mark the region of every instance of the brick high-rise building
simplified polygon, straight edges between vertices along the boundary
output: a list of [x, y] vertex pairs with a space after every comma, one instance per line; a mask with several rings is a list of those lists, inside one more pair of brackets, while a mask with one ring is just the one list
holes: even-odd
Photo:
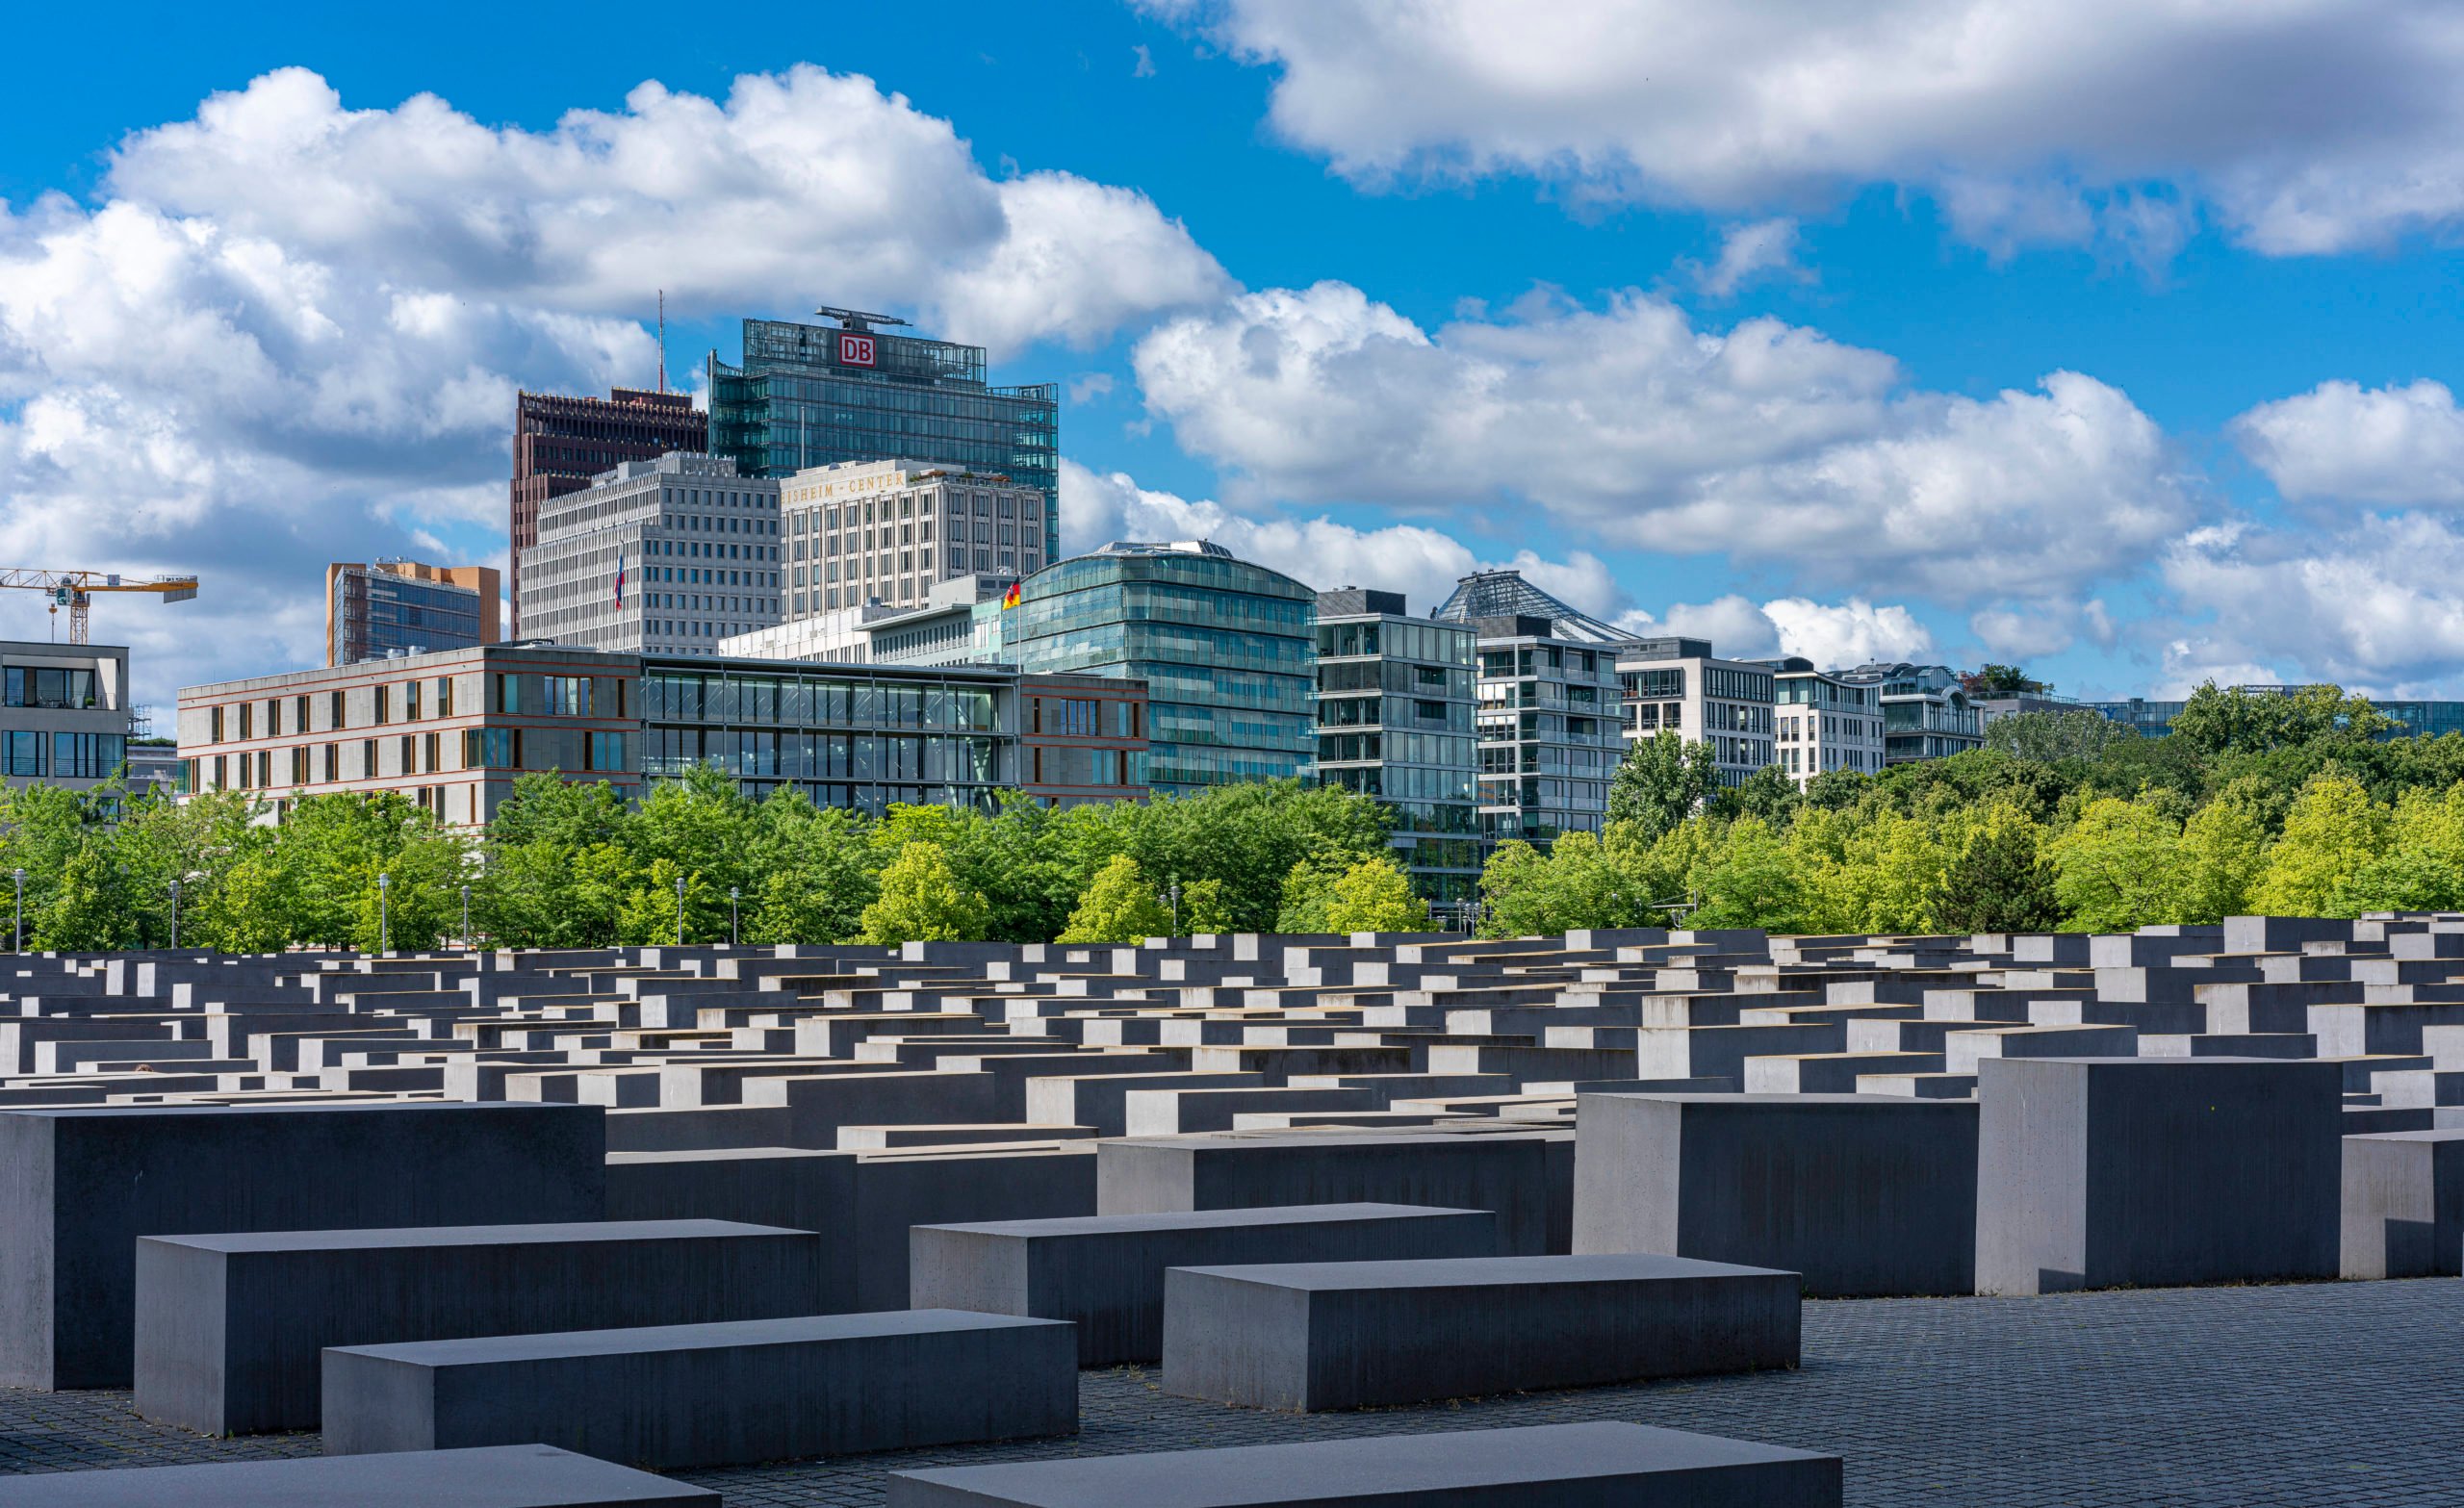
[[707, 448], [708, 420], [686, 394], [615, 388], [606, 399], [522, 392], [518, 395], [510, 500], [513, 637], [522, 635], [519, 561], [523, 550], [537, 544], [539, 507], [548, 499], [588, 487], [594, 477], [628, 461], [652, 460], [668, 451], [701, 452]]

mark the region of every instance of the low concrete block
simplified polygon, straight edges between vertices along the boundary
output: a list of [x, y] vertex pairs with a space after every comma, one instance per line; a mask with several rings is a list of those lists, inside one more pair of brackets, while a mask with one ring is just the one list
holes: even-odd
[[1165, 1274], [1171, 1267], [1245, 1264], [1491, 1256], [1497, 1253], [1496, 1218], [1492, 1213], [1378, 1204], [1332, 1204], [915, 1227], [911, 1234], [911, 1300], [917, 1308], [939, 1307], [1070, 1320], [1077, 1326], [1078, 1365], [1090, 1367], [1159, 1360], [1163, 1354]]
[[439, 1503], [474, 1508], [719, 1508], [719, 1493], [541, 1444], [525, 1444], [400, 1455], [291, 1459], [43, 1473], [0, 1477], [0, 1508], [296, 1508], [346, 1504], [353, 1508], [430, 1508]]
[[536, 1442], [664, 1470], [1077, 1432], [1076, 1345], [1068, 1323], [940, 1309], [911, 1311], [454, 1340], [327, 1349], [322, 1357], [323, 1442], [328, 1456]]
[[1981, 1292], [2022, 1294], [2112, 1287], [2332, 1278], [2338, 1274], [2342, 1173], [2341, 1067], [2331, 1062], [2206, 1058], [2038, 1060], [1987, 1058], [1980, 1062], [1976, 1279]]
[[136, 1407], [144, 1417], [218, 1435], [317, 1427], [320, 1402], [319, 1352], [327, 1346], [773, 1317], [808, 1314], [820, 1281], [821, 1239], [809, 1233], [719, 1221], [690, 1220], [275, 1233], [148, 1238], [137, 1242]]
[[2341, 1275], [2348, 1279], [2382, 1279], [2464, 1273], [2464, 1130], [2420, 1130], [2344, 1137]]
[[1355, 1508], [1368, 1503], [1410, 1503], [1416, 1508], [1497, 1508], [1501, 1505], [1616, 1505], [1620, 1508], [1839, 1508], [1844, 1491], [1841, 1458], [1717, 1437], [1620, 1422], [1592, 1422], [1005, 1464], [892, 1473], [887, 1481], [887, 1508]]
[[1566, 1249], [1551, 1238], [1557, 1229], [1559, 1172], [1570, 1207], [1571, 1182], [1570, 1133], [1533, 1130], [1473, 1135], [1446, 1133], [1263, 1134], [1112, 1140], [1097, 1143], [1097, 1214], [1125, 1214], [1362, 1201], [1493, 1211], [1498, 1215], [1500, 1251], [1523, 1255]]
[[1795, 1367], [1799, 1356], [1801, 1297], [1798, 1274], [1664, 1256], [1613, 1255], [1302, 1264], [1172, 1269], [1167, 1277], [1163, 1386], [1168, 1393], [1234, 1404], [1308, 1412], [1662, 1377]]
[[1808, 1295], [1824, 1297], [1963, 1293], [1972, 1291], [1977, 1190], [1977, 1107], [1971, 1102], [1874, 1095], [1586, 1095], [1579, 1097], [1573, 1248], [1577, 1253], [1654, 1252], [1802, 1272]]

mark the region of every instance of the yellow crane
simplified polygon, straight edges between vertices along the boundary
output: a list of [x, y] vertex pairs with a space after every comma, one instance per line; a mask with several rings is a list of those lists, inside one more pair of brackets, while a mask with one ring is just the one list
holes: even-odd
[[49, 612], [55, 615], [65, 605], [70, 613], [69, 644], [88, 645], [90, 601], [91, 594], [107, 592], [139, 592], [158, 594], [165, 602], [186, 601], [197, 596], [198, 578], [193, 575], [160, 576], [144, 580], [125, 579], [119, 575], [83, 571], [60, 571], [0, 568], [0, 587], [43, 591], [51, 598]]

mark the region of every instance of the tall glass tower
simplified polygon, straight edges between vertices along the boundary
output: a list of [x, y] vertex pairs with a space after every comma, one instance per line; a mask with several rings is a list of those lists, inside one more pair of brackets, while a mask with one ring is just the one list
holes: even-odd
[[1015, 606], [1000, 609], [1004, 657], [1030, 674], [1090, 674], [1142, 678], [1148, 686], [1149, 783], [1158, 793], [1192, 794], [1205, 786], [1302, 776], [1316, 747], [1315, 591], [1291, 577], [1246, 561], [1211, 543], [1146, 544], [1116, 542], [1099, 550], [1058, 562], [1022, 582]]
[[743, 321], [741, 364], [728, 365], [709, 354], [709, 451], [735, 458], [740, 474], [784, 479], [807, 468], [842, 462], [891, 459], [960, 464], [974, 472], [1002, 473], [1043, 494], [1044, 560], [1058, 558], [1058, 385], [994, 386], [987, 383], [987, 351], [982, 347], [884, 332], [906, 322], [893, 317], [826, 306], [816, 313], [840, 321], [834, 326], [748, 319]]

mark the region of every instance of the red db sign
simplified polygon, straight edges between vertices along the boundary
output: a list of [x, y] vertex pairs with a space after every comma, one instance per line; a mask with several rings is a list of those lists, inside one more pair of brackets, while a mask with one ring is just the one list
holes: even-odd
[[843, 365], [870, 368], [876, 366], [876, 344], [872, 335], [841, 334], [838, 339], [839, 361]]

